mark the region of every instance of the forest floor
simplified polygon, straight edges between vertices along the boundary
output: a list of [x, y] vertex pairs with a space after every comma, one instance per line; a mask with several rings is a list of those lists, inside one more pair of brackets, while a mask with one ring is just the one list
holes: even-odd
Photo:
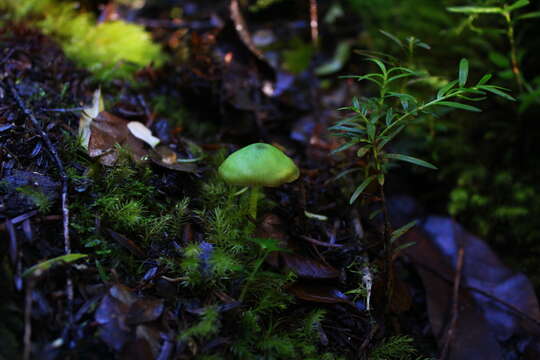
[[[380, 359], [540, 359], [540, 311], [532, 283], [525, 275], [506, 266], [486, 243], [448, 216], [435, 215], [415, 198], [415, 190], [426, 185], [400, 170], [388, 180], [386, 200], [370, 186], [352, 206], [348, 201], [357, 184], [353, 177], [335, 178], [344, 170], [366, 164], [356, 156], [358, 146], [333, 154], [344, 142], [327, 129], [345, 115], [337, 110], [368, 90], [351, 79], [336, 79], [345, 62], [320, 38], [330, 35], [336, 42], [363, 28], [353, 17], [314, 29], [308, 1], [284, 16], [282, 8], [261, 14], [243, 9], [233, 0], [186, 5], [181, 22], [164, 18], [165, 8], [149, 8], [136, 18], [167, 51], [169, 57], [160, 68], [142, 67], [131, 77], [98, 81], [93, 73], [68, 59], [58, 42], [29, 23], [6, 21], [0, 31], [0, 264], [0, 359]], [[278, 187], [261, 189], [257, 215], [251, 217], [249, 193], [222, 181], [216, 170], [229, 153], [256, 142], [271, 143], [293, 159], [300, 170], [299, 180]], [[379, 210], [383, 201], [393, 230], [416, 220], [416, 225], [392, 244], [390, 268], [385, 261], [384, 222]], [[134, 121], [145, 125], [160, 142], [152, 147], [127, 127]], [[132, 12], [120, 6], [101, 7], [101, 18], [129, 18]], [[347, 69], [362, 74], [361, 62]], [[263, 54], [258, 48], [276, 44]], [[420, 177], [429, 176], [429, 170], [420, 170]], [[317, 52], [317, 62], [309, 60]]]

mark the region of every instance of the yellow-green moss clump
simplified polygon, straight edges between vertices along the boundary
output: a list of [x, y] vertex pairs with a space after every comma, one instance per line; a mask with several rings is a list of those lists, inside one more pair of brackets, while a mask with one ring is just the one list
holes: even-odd
[[135, 71], [151, 64], [159, 67], [166, 59], [159, 45], [152, 42], [151, 35], [141, 26], [120, 21], [114, 21], [97, 24], [93, 14], [80, 12], [76, 8], [76, 4], [70, 3], [59, 3], [54, 0], [6, 0], [0, 6], [0, 10], [5, 10], [14, 21], [24, 21], [34, 25], [46, 34], [56, 39], [61, 45], [67, 56], [86, 69], [93, 73], [98, 80], [107, 81], [117, 78], [125, 79], [130, 77]]

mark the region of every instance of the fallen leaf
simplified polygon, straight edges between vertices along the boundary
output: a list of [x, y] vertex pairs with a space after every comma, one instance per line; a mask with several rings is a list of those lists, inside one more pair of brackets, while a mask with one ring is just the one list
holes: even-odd
[[339, 277], [339, 271], [331, 266], [304, 256], [291, 253], [280, 253], [281, 258], [285, 268], [294, 272], [301, 278], [316, 279], [326, 279]]
[[527, 351], [539, 355], [540, 321], [540, 309], [532, 284], [523, 274], [514, 272], [505, 266], [485, 242], [469, 233], [459, 224], [450, 218], [435, 216], [424, 216], [414, 201], [408, 197], [397, 197], [388, 202], [393, 225], [398, 227], [416, 218], [420, 220], [418, 227], [411, 230], [395, 243], [399, 245], [414, 242], [414, 246], [408, 247], [402, 251], [414, 264], [425, 286], [429, 317], [433, 332], [437, 338], [441, 349], [444, 345], [452, 312], [453, 296], [453, 286], [459, 249], [463, 248], [464, 255], [461, 273], [461, 287], [458, 294], [459, 310], [447, 359], [499, 359], [503, 357], [501, 343], [509, 340], [520, 341], [527, 347]]

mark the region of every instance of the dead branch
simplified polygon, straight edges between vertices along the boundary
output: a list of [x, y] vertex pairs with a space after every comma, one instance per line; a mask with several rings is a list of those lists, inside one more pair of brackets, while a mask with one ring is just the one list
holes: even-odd
[[[30, 119], [35, 129], [38, 133], [45, 145], [57, 168], [60, 175], [62, 184], [61, 195], [61, 201], [63, 221], [64, 250], [66, 254], [71, 254], [71, 246], [69, 234], [69, 218], [68, 195], [68, 178], [64, 166], [56, 149], [47, 133], [42, 128], [38, 120], [30, 109], [24, 103], [11, 79], [8, 79], [8, 84], [13, 97], [20, 108], [28, 119]], [[73, 286], [71, 277], [68, 271], [67, 282], [68, 312], [70, 321], [72, 317], [73, 299]]]

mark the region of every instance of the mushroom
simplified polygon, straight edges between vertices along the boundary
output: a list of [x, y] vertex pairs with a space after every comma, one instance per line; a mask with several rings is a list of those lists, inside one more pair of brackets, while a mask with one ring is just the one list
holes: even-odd
[[220, 176], [229, 184], [251, 187], [249, 207], [249, 213], [255, 220], [257, 212], [258, 194], [262, 186], [271, 187], [277, 187], [285, 183], [289, 183], [296, 180], [299, 176], [299, 170], [293, 160], [286, 155], [279, 149], [269, 144], [263, 143], [254, 143], [243, 148], [231, 154], [221, 165], [218, 170]]

